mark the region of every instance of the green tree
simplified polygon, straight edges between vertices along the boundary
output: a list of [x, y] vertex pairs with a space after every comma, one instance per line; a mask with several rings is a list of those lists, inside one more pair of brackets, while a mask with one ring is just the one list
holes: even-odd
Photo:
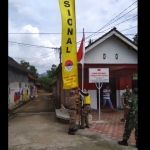
[[32, 73], [33, 77], [38, 78], [37, 68], [36, 70], [35, 66], [31, 65], [30, 64], [30, 63], [23, 60], [21, 60], [20, 63], [23, 67], [29, 71], [31, 75]]
[[133, 38], [134, 43], [138, 45], [138, 32]]
[[94, 40], [90, 39], [89, 38], [88, 45], [92, 45], [91, 44], [93, 41]]
[[57, 66], [54, 64], [52, 65], [50, 70], [47, 70], [47, 76], [40, 77], [38, 78], [38, 82], [42, 83], [41, 84], [41, 88], [42, 88], [47, 91], [50, 92], [52, 92], [52, 86], [50, 84], [55, 78], [54, 79], [53, 74], [56, 70]]
[[35, 66], [31, 65], [29, 67], [29, 71], [35, 78], [39, 78], [38, 77], [37, 68], [36, 70]]
[[52, 79], [48, 77], [44, 77], [46, 76], [38, 78], [38, 82], [42, 83], [41, 84], [41, 89], [42, 87], [45, 91], [52, 92], [52, 86], [51, 88], [50, 84], [52, 81]]
[[53, 74], [56, 70], [57, 67], [54, 63], [51, 68], [51, 70], [47, 70], [47, 76], [52, 79], [54, 79]]
[[24, 68], [28, 70], [29, 66], [30, 68], [30, 63], [23, 60], [21, 60], [20, 63]]

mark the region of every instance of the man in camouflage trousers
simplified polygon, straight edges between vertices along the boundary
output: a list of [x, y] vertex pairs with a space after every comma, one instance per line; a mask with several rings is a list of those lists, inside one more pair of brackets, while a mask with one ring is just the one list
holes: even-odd
[[79, 96], [78, 97], [76, 100], [76, 104], [78, 108], [77, 113], [79, 116], [79, 126], [81, 122], [80, 123], [81, 117], [81, 112], [82, 102], [82, 98], [80, 94], [79, 93], [78, 89], [75, 90], [75, 95]]
[[70, 97], [68, 101], [68, 105], [69, 111], [68, 110], [70, 117], [69, 129], [68, 134], [73, 135], [75, 135], [74, 131], [75, 133], [77, 131], [77, 129], [75, 129], [76, 124], [76, 120], [77, 108], [78, 110], [76, 103], [76, 98], [77, 100], [78, 96], [76, 96], [74, 91], [71, 91], [70, 93]]
[[124, 116], [121, 120], [121, 122], [125, 122], [127, 116], [131, 107], [132, 101], [131, 96], [132, 98], [132, 93], [130, 91], [130, 87], [128, 86], [126, 86], [126, 92], [122, 94], [122, 98], [121, 96], [122, 100], [122, 103], [124, 107]]
[[[89, 128], [90, 128], [88, 120], [88, 115], [91, 110], [91, 105], [90, 107], [91, 103], [91, 99], [90, 94], [89, 94], [87, 89], [85, 88], [84, 87], [83, 92], [79, 89], [81, 88], [78, 88], [79, 92], [83, 97], [84, 95], [83, 107], [82, 105], [81, 116], [81, 125], [80, 129]], [[83, 125], [86, 124], [85, 126]]]
[[123, 140], [122, 141], [118, 141], [118, 144], [126, 146], [128, 146], [127, 140], [128, 140], [130, 136], [133, 129], [135, 128], [135, 136], [136, 144], [136, 148], [138, 148], [138, 89], [136, 88], [134, 89], [133, 90], [133, 103], [130, 110], [128, 116], [127, 114], [127, 119], [125, 125], [123, 137]]

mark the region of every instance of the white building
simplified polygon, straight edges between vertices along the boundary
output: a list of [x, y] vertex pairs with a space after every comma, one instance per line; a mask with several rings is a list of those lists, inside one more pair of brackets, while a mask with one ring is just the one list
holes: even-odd
[[[13, 59], [12, 58], [8, 56], [8, 106], [10, 109], [12, 108], [19, 103], [19, 102], [28, 100], [30, 95], [31, 95], [31, 89], [34, 84], [35, 81], [36, 83], [36, 79], [33, 78], [26, 69], [25, 69]], [[27, 91], [28, 89], [28, 93]]]

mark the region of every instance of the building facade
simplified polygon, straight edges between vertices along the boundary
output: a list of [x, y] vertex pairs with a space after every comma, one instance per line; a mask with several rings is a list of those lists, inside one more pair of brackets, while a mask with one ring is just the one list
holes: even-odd
[[34, 85], [34, 82], [36, 82], [36, 79], [33, 78], [26, 69], [25, 69], [13, 59], [12, 58], [8, 56], [8, 107], [11, 108], [12, 108], [19, 103], [19, 102], [28, 100], [31, 94], [31, 87], [35, 86]]
[[[130, 86], [132, 92], [132, 88], [134, 88], [138, 86], [138, 53], [138, 49], [136, 44], [118, 31], [115, 27], [113, 29], [86, 47], [85, 46], [84, 68], [84, 83], [83, 87], [88, 89], [88, 90], [91, 95], [92, 102], [91, 106], [95, 109], [99, 109], [99, 94], [98, 90], [96, 86], [97, 83], [89, 83], [89, 69], [92, 68], [105, 68], [109, 69], [109, 83], [101, 83], [102, 86], [100, 90], [100, 96], [102, 100], [102, 91], [105, 87], [106, 85], [110, 85], [110, 86], [112, 90], [111, 99], [113, 104], [115, 108], [123, 108], [121, 100], [121, 96], [124, 91], [125, 93], [125, 86]], [[60, 102], [63, 103], [65, 102], [65, 97], [69, 96], [68, 95], [68, 90], [63, 90], [62, 88], [62, 84], [61, 63], [54, 74], [58, 76], [57, 81], [58, 82], [60, 87], [59, 86], [60, 94], [58, 91], [57, 95], [58, 94], [60, 98]], [[78, 63], [78, 71], [79, 87], [82, 88], [82, 67], [80, 63]], [[106, 107], [107, 108], [108, 104]]]

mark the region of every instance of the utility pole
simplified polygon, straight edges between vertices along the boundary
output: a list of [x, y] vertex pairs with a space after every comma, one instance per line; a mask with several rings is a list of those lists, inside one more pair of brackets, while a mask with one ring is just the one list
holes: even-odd
[[61, 47], [60, 45], [59, 52], [60, 63], [61, 65]]

